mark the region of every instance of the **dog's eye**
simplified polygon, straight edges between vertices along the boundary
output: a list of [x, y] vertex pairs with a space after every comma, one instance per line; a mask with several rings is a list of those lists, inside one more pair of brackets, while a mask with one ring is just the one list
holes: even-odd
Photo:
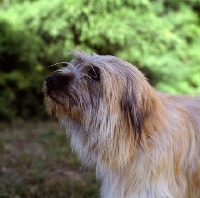
[[95, 67], [94, 66], [90, 67], [90, 69], [88, 71], [88, 75], [91, 79], [95, 81], [99, 81], [100, 79], [100, 71], [98, 67]]

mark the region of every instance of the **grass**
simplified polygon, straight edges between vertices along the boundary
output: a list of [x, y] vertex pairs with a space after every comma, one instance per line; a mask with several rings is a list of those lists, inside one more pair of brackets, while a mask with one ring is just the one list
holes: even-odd
[[96, 181], [94, 172], [83, 169], [81, 165], [74, 154], [72, 154], [71, 149], [67, 141], [64, 129], [61, 129], [59, 124], [52, 122], [40, 123], [42, 122], [27, 122], [29, 123], [0, 124], [0, 198], [94, 198], [98, 197], [99, 186]]

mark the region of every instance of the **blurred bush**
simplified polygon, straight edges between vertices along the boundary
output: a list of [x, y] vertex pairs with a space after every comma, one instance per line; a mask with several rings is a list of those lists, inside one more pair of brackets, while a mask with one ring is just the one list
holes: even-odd
[[89, 52], [95, 52], [101, 54], [110, 54], [118, 56], [138, 66], [146, 75], [150, 80], [151, 84], [162, 91], [176, 93], [186, 93], [197, 94], [200, 90], [200, 0], [181, 1], [171, 0], [101, 0], [97, 1], [91, 0], [51, 0], [51, 3], [47, 0], [16, 0], [10, 1], [8, 0], [0, 3], [1, 8], [0, 13], [0, 92], [0, 102], [1, 106], [0, 111], [0, 119], [7, 120], [12, 120], [17, 117], [26, 118], [34, 117], [40, 119], [45, 118], [45, 113], [42, 101], [41, 87], [46, 75], [50, 72], [48, 65], [66, 60], [70, 57], [64, 55], [69, 51], [76, 48]]

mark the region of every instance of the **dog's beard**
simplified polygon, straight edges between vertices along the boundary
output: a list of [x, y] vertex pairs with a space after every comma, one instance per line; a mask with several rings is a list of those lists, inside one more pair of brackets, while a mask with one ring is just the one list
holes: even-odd
[[[62, 87], [61, 89], [52, 90], [48, 88], [47, 83], [44, 83], [43, 87], [43, 91], [45, 96], [44, 98], [44, 102], [46, 106], [47, 111], [50, 116], [55, 116], [60, 120], [66, 117], [69, 117], [76, 120], [80, 120], [84, 116], [86, 109], [89, 109], [91, 103], [90, 98], [87, 93], [86, 93], [82, 95], [79, 94], [80, 92], [78, 88], [73, 86]], [[79, 89], [84, 89], [83, 87], [85, 86], [81, 85]], [[83, 101], [87, 101], [87, 103], [83, 103]]]
[[[106, 91], [102, 96], [99, 87], [96, 95], [85, 94], [77, 99], [70, 99], [76, 94], [63, 98], [57, 90], [56, 94], [47, 92], [45, 85], [44, 84], [45, 102], [47, 110], [50, 115], [54, 115], [61, 120], [62, 123], [66, 125], [68, 137], [71, 141], [72, 148], [78, 155], [82, 162], [88, 165], [101, 164], [105, 166], [122, 168], [129, 163], [130, 156], [133, 156], [136, 145], [135, 137], [130, 125], [131, 120], [128, 118], [124, 118], [124, 111], [122, 114], [119, 98], [117, 98], [117, 92], [116, 95], [108, 96]], [[82, 89], [73, 91], [77, 93], [81, 93]], [[114, 101], [109, 97], [115, 97]], [[93, 89], [93, 94], [95, 93]], [[66, 94], [66, 96], [70, 93]]]
[[[49, 96], [46, 96], [45, 101], [47, 107], [47, 111], [51, 114], [55, 114], [56, 117], [60, 119], [62, 123], [66, 126], [68, 138], [70, 139], [71, 145], [73, 149], [78, 155], [81, 161], [87, 166], [92, 166], [98, 163], [104, 164], [105, 168], [106, 166], [115, 167], [120, 166], [121, 168], [127, 165], [130, 155], [132, 155], [135, 147], [134, 140], [134, 135], [126, 133], [131, 129], [128, 129], [126, 124], [123, 121], [121, 117], [123, 115], [115, 111], [111, 113], [105, 102], [98, 103], [98, 110], [94, 110], [91, 106], [87, 108], [84, 116], [76, 116], [82, 114], [77, 110], [78, 113], [74, 113], [78, 107], [72, 107], [69, 101], [65, 101], [64, 105], [56, 100]], [[127, 142], [132, 142], [129, 147]], [[123, 124], [123, 130], [119, 127]], [[119, 138], [121, 143], [119, 146]], [[99, 116], [94, 116], [97, 114]]]

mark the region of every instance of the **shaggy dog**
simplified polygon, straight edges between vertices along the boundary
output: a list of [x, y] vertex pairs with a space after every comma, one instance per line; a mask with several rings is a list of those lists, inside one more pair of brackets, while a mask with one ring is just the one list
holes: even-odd
[[70, 140], [72, 148], [76, 151], [80, 160], [85, 164], [95, 166], [97, 177], [101, 182], [101, 197], [106, 198], [200, 198], [200, 97], [178, 96], [174, 96], [161, 93], [152, 88], [141, 72], [135, 67], [129, 63], [113, 56], [101, 56], [96, 54], [90, 55], [84, 52], [73, 52], [75, 57], [68, 65], [49, 76], [44, 83], [43, 90], [45, 97], [45, 102], [47, 110], [50, 115], [54, 115], [67, 127], [67, 134]]

